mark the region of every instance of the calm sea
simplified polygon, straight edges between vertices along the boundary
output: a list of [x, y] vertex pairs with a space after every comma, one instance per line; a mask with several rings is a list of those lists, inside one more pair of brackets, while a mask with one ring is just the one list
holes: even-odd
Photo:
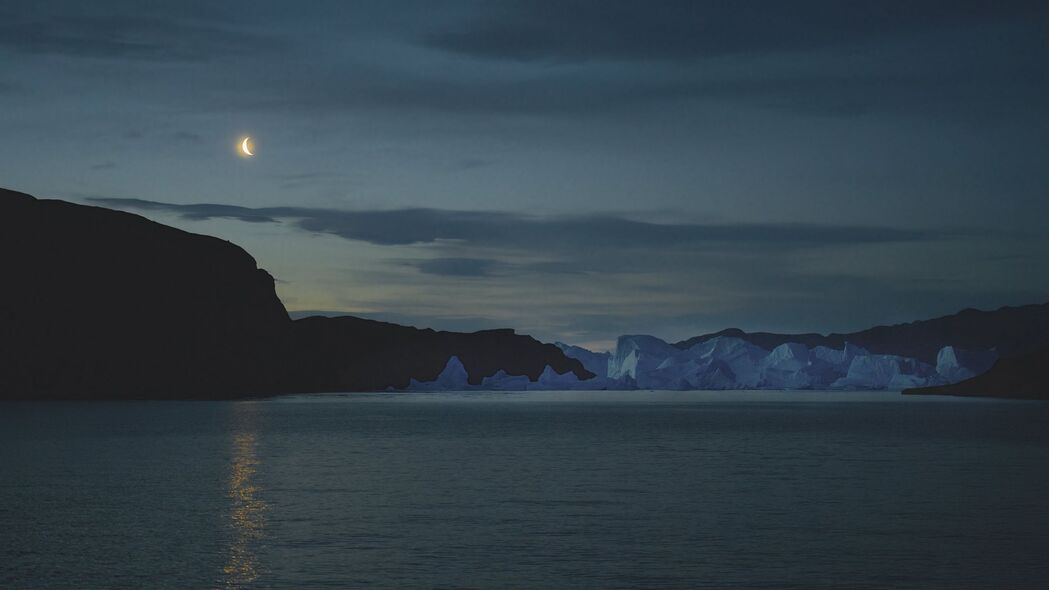
[[893, 393], [552, 393], [390, 394], [297, 397], [255, 402], [0, 404], [0, 588], [20, 588], [1037, 588], [1049, 580], [1049, 403], [905, 398]]

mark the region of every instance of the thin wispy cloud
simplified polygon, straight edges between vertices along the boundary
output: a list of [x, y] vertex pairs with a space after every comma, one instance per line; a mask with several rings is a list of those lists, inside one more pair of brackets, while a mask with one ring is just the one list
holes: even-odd
[[711, 244], [748, 244], [782, 249], [870, 243], [884, 243], [938, 240], [967, 234], [960, 230], [919, 230], [903, 228], [788, 223], [690, 224], [653, 223], [609, 215], [541, 216], [489, 211], [463, 211], [420, 208], [383, 210], [344, 210], [298, 207], [270, 207], [252, 208], [221, 204], [174, 204], [135, 199], [91, 198], [91, 202], [109, 207], [174, 213], [191, 220], [222, 218], [251, 222], [273, 222], [287, 220], [300, 229], [378, 245], [430, 244], [447, 241], [477, 246], [540, 250], [586, 248], [607, 248], [619, 250], [645, 249], [652, 250], [703, 248]]
[[480, 58], [517, 60], [584, 61], [686, 61], [728, 55], [796, 51], [861, 44], [875, 38], [951, 29], [968, 25], [1028, 18], [1046, 11], [1035, 3], [1019, 1], [993, 2], [961, 2], [938, 0], [916, 3], [903, 0], [890, 0], [874, 3], [848, 3], [831, 0], [782, 3], [750, 1], [728, 3], [686, 0], [672, 0], [646, 4], [617, 0], [601, 2], [575, 1], [544, 3], [518, 1], [502, 2], [481, 13], [466, 25], [429, 34], [422, 40], [426, 45]]
[[468, 258], [456, 258], [434, 258], [417, 261], [409, 263], [425, 274], [454, 277], [488, 277], [500, 266], [500, 262], [492, 259]]
[[58, 15], [25, 15], [8, 13], [0, 26], [0, 47], [26, 54], [48, 54], [79, 58], [168, 62], [196, 62], [247, 54], [268, 53], [279, 49], [285, 44], [281, 39], [268, 35], [215, 24], [139, 15], [74, 16]]

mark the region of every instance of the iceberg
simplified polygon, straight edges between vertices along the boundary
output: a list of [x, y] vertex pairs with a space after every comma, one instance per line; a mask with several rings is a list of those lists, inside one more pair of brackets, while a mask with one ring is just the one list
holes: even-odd
[[761, 380], [761, 362], [770, 355], [768, 351], [739, 338], [719, 336], [697, 344], [688, 349], [688, 354], [703, 361], [712, 377], [717, 380], [730, 375], [734, 382], [734, 388], [753, 388], [758, 386]]
[[616, 349], [611, 352], [594, 352], [581, 347], [560, 343], [555, 344], [566, 356], [579, 360], [595, 377], [582, 381], [572, 372], [559, 374], [548, 364], [534, 382], [526, 375], [510, 375], [504, 369], [484, 378], [479, 386], [469, 385], [465, 368], [457, 356], [451, 357], [437, 378], [430, 382], [411, 381], [409, 388], [418, 391], [480, 390], [499, 391], [552, 390], [612, 390], [635, 389], [687, 390], [702, 389], [900, 389], [931, 386], [957, 382], [987, 371], [997, 359], [997, 351], [968, 352], [949, 345], [940, 350], [935, 367], [913, 358], [888, 354], [875, 354], [847, 342], [841, 350], [818, 345], [812, 348], [796, 342], [783, 343], [769, 351], [740, 338], [729, 336], [713, 336], [684, 350], [653, 336], [628, 335], [618, 338]]
[[812, 354], [814, 358], [836, 367], [840, 367], [844, 375], [855, 356], [863, 356], [871, 354], [866, 350], [853, 344], [846, 342], [843, 349], [839, 350], [823, 346], [817, 346], [812, 349]]
[[937, 373], [934, 367], [911, 358], [892, 355], [877, 355], [867, 354], [854, 357], [845, 376], [832, 383], [832, 388], [865, 389], [899, 389], [942, 384], [946, 381]]
[[414, 379], [410, 379], [410, 383], [408, 389], [419, 391], [446, 391], [463, 390], [468, 388], [468, 374], [463, 364], [457, 356], [451, 356], [447, 362], [444, 368], [434, 381], [426, 382], [420, 382]]
[[468, 374], [463, 364], [457, 356], [451, 356], [436, 379], [432, 381], [422, 382], [412, 378], [407, 389], [411, 391], [469, 391], [473, 390], [500, 391], [607, 389], [624, 389], [629, 388], [623, 383], [601, 377], [581, 381], [571, 370], [559, 375], [549, 364], [534, 382], [526, 375], [511, 375], [501, 369], [494, 374], [483, 378], [480, 385], [472, 385], [468, 383]]
[[501, 369], [494, 374], [482, 379], [481, 389], [485, 390], [504, 391], [526, 391], [531, 383], [527, 375], [510, 375]]
[[609, 358], [606, 376], [612, 379], [620, 379], [628, 377], [634, 381], [638, 387], [647, 389], [648, 385], [643, 383], [654, 370], [666, 359], [683, 351], [666, 342], [653, 336], [637, 335], [619, 336], [615, 352]]
[[810, 362], [811, 351], [801, 343], [784, 343], [775, 348], [762, 360], [761, 365], [762, 370], [766, 371], [787, 372], [794, 372], [799, 371], [808, 366]]
[[673, 389], [736, 389], [757, 387], [760, 381], [760, 364], [769, 352], [738, 338], [719, 336], [699, 343], [664, 360], [648, 378], [655, 382], [662, 383]]
[[937, 356], [936, 372], [940, 375], [949, 383], [956, 383], [986, 372], [991, 368], [998, 359], [997, 351], [993, 349], [981, 352], [971, 352], [962, 350], [952, 346], [945, 346], [939, 352]]
[[734, 389], [756, 387], [760, 381], [759, 363], [767, 356], [768, 352], [741, 339], [729, 337], [716, 337], [683, 350], [651, 336], [626, 336], [619, 339], [616, 350], [610, 357], [607, 378], [632, 381], [635, 387], [646, 389]]
[[[946, 379], [937, 369], [914, 359], [895, 355], [877, 355], [848, 342], [841, 350], [818, 345], [810, 349], [801, 343], [787, 342], [769, 351], [736, 337], [716, 336], [682, 350], [652, 336], [631, 335], [620, 338], [615, 351], [609, 355], [607, 379], [616, 379], [620, 387], [655, 389], [897, 389], [943, 383]], [[978, 369], [987, 363], [987, 356], [974, 357], [944, 354], [943, 370], [956, 365]], [[572, 358], [586, 359], [585, 350], [573, 346]]]
[[608, 375], [610, 355], [608, 352], [594, 352], [579, 346], [570, 345], [560, 342], [554, 343], [567, 357], [579, 360], [586, 369], [598, 377], [604, 377]]
[[556, 373], [553, 368], [547, 365], [544, 370], [536, 381], [530, 384], [529, 389], [555, 390], [564, 389], [578, 389], [581, 382], [577, 376], [570, 371], [560, 374]]
[[782, 389], [821, 389], [830, 388], [834, 382], [846, 376], [852, 360], [857, 356], [870, 354], [865, 350], [847, 342], [841, 350], [820, 346], [809, 349], [798, 343], [784, 343], [772, 351], [762, 364], [762, 387]]

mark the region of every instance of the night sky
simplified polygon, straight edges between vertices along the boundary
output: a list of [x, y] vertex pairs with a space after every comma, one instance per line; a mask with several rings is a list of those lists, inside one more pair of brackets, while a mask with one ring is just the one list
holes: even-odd
[[[190, 231], [221, 236], [244, 247], [278, 278], [277, 291], [290, 311], [335, 311], [448, 330], [511, 327], [538, 337], [604, 348], [622, 333], [647, 333], [674, 340], [727, 327], [783, 331], [844, 331], [980, 308], [1049, 301], [1049, 3], [1004, 1], [586, 2], [77, 2], [6, 2], [0, 9], [0, 187], [129, 210]], [[237, 157], [237, 141], [252, 135], [257, 157]]]

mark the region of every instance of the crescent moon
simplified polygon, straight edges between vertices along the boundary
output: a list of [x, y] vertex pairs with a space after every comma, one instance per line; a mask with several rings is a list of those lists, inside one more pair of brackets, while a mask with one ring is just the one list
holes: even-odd
[[248, 156], [254, 156], [255, 154], [250, 151], [248, 144], [250, 137], [245, 137], [241, 145], [242, 152]]

